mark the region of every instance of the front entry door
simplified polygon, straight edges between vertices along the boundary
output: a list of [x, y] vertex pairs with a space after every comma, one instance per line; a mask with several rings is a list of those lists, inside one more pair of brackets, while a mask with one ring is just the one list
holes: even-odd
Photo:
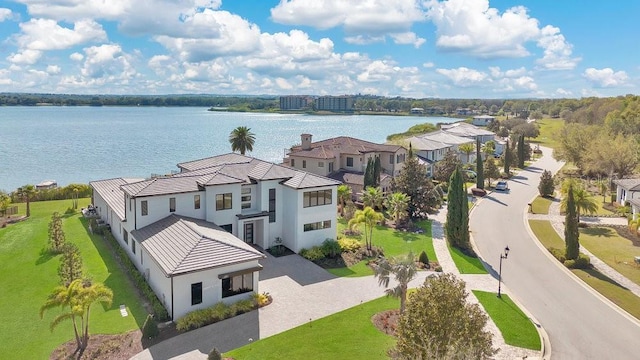
[[244, 240], [246, 243], [253, 244], [254, 242], [254, 232], [253, 223], [245, 223], [244, 226]]

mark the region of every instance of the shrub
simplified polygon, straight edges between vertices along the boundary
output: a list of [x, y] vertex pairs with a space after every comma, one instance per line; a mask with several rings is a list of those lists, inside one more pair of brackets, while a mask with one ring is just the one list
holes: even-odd
[[441, 266], [439, 265], [435, 267], [434, 270], [436, 272], [443, 272], [443, 270]]
[[157, 324], [153, 318], [153, 315], [149, 314], [148, 315], [144, 323], [142, 330], [143, 337], [148, 339], [155, 338], [159, 333], [158, 327]]
[[339, 238], [338, 243], [343, 253], [344, 252], [354, 252], [358, 250], [362, 247], [362, 244], [357, 239], [349, 238]]
[[[154, 314], [154, 318], [158, 321], [165, 321], [170, 319], [168, 312], [150, 287], [145, 279], [135, 266], [124, 250], [110, 232], [107, 232], [104, 236], [111, 244], [111, 246], [114, 250], [116, 255], [127, 271], [126, 272], [130, 275], [135, 287], [140, 290], [150, 303], [151, 303]], [[91, 219], [90, 226], [97, 226], [95, 219]], [[94, 229], [100, 229], [103, 227], [91, 227]]]
[[328, 257], [333, 258], [339, 255], [342, 251], [342, 249], [338, 242], [332, 239], [328, 238], [322, 244], [321, 248], [323, 253], [325, 257]]
[[321, 248], [319, 246], [315, 246], [309, 249], [302, 249], [299, 254], [308, 260], [312, 261], [316, 261], [321, 259], [325, 257], [323, 252]]
[[574, 260], [567, 260], [563, 263], [567, 268], [574, 269], [585, 269], [590, 268], [591, 264], [590, 263], [590, 259], [587, 255], [583, 254], [580, 254], [578, 258]]
[[257, 307], [262, 307], [268, 305], [272, 300], [272, 299], [269, 293], [264, 292], [262, 293], [257, 293], [253, 295], [253, 300]]
[[195, 329], [221, 321], [231, 317], [251, 311], [256, 309], [256, 304], [251, 298], [246, 300], [242, 300], [230, 305], [220, 302], [211, 307], [193, 311], [178, 320], [176, 324], [176, 330], [183, 332]]
[[72, 215], [76, 213], [76, 210], [71, 207], [70, 207], [66, 209], [65, 214], [68, 215]]
[[562, 249], [558, 249], [553, 247], [549, 247], [551, 248], [548, 248], [549, 252], [559, 261], [562, 263], [565, 263], [566, 259], [565, 255], [565, 251]]
[[422, 251], [419, 256], [419, 261], [424, 264], [428, 266], [429, 264], [429, 260], [427, 255], [425, 251]]
[[222, 356], [218, 349], [214, 347], [209, 353], [207, 359], [210, 360], [222, 360]]

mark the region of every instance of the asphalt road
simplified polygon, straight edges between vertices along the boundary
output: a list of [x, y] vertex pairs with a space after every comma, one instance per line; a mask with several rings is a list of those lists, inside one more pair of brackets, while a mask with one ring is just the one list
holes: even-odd
[[528, 204], [537, 194], [540, 175], [543, 170], [557, 171], [562, 165], [551, 158], [551, 150], [544, 149], [545, 156], [510, 180], [508, 193], [493, 192], [479, 202], [470, 219], [470, 229], [481, 258], [493, 268], [497, 277], [501, 251], [508, 245], [510, 249], [508, 257], [502, 264], [502, 282], [510, 291], [543, 326], [551, 340], [551, 359], [640, 359], [640, 323], [630, 319], [612, 307], [574, 278], [545, 254], [527, 230], [524, 215]]

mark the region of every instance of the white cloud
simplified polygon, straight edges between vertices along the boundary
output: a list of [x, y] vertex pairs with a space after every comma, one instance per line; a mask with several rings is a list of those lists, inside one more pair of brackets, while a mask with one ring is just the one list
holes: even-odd
[[14, 53], [7, 57], [7, 60], [15, 64], [26, 64], [30, 65], [34, 64], [39, 60], [42, 55], [42, 51], [29, 49], [27, 49], [17, 53]]
[[402, 33], [390, 34], [396, 44], [408, 44], [413, 45], [417, 49], [426, 42], [426, 39], [418, 37], [414, 32], [404, 32]]
[[7, 8], [0, 8], [0, 22], [11, 19], [13, 15], [13, 14], [11, 10]]
[[57, 65], [48, 65], [46, 69], [46, 72], [51, 75], [59, 74], [61, 71], [61, 67]]
[[569, 90], [568, 90], [561, 88], [557, 88], [555, 92], [556, 95], [563, 97], [568, 97], [572, 96], [573, 93]]
[[604, 88], [609, 87], [622, 86], [627, 84], [628, 76], [625, 71], [619, 71], [615, 72], [613, 69], [609, 68], [598, 69], [592, 68], [587, 68], [583, 74], [583, 76], [595, 86]]
[[462, 87], [467, 87], [481, 85], [492, 81], [486, 73], [464, 67], [460, 67], [456, 69], [436, 69], [437, 72], [443, 75], [451, 80], [454, 85]]
[[358, 1], [330, 0], [281, 0], [277, 6], [271, 9], [271, 16], [274, 21], [281, 24], [310, 26], [320, 29], [327, 29], [337, 27], [342, 27], [347, 35], [346, 39], [349, 43], [358, 44], [366, 44], [379, 41], [387, 35], [391, 36], [399, 44], [408, 44], [418, 47], [425, 41], [415, 35], [413, 41], [407, 41], [407, 35], [412, 25], [417, 22], [425, 22], [425, 13], [419, 1], [413, 0], [398, 0], [392, 1], [380, 0]]
[[80, 20], [75, 23], [73, 29], [62, 27], [54, 20], [46, 19], [31, 19], [30, 21], [20, 24], [22, 33], [16, 37], [17, 44], [23, 49], [38, 50], [42, 51], [66, 49], [78, 45], [93, 41], [102, 41], [107, 38], [106, 34], [101, 25], [92, 20]]
[[488, 0], [467, 1], [463, 0], [450, 0], [446, 1], [428, 0], [428, 18], [437, 26], [437, 38], [436, 45], [444, 50], [462, 52], [481, 58], [523, 57], [531, 55], [526, 47], [526, 43], [533, 42], [543, 49], [544, 55], [538, 62], [545, 68], [554, 70], [573, 69], [580, 58], [572, 58], [572, 45], [566, 42], [558, 27], [546, 26], [540, 30], [538, 20], [530, 17], [526, 8], [522, 6], [518, 6], [507, 9], [502, 14], [495, 8], [490, 8]]
[[135, 75], [135, 71], [132, 66], [130, 56], [123, 52], [119, 45], [109, 44], [94, 46], [85, 49], [85, 59], [81, 71], [82, 76], [89, 79], [106, 79], [117, 82], [130, 79]]
[[259, 46], [260, 31], [257, 25], [250, 23], [238, 16], [225, 11], [217, 11], [206, 9], [183, 19], [181, 32], [183, 37], [176, 37], [168, 35], [158, 35], [153, 38], [185, 61], [194, 62], [211, 60], [220, 56], [229, 56], [247, 54], [257, 50]]
[[286, 79], [278, 77], [278, 78], [275, 79], [276, 85], [280, 88], [284, 90], [290, 90], [294, 88]]
[[435, 63], [431, 62], [426, 62], [425, 64], [424, 62], [422, 66], [425, 68], [431, 68], [435, 67]]
[[80, 54], [82, 53], [74, 52], [69, 57], [71, 60], [76, 61], [82, 61], [84, 59], [84, 55]]

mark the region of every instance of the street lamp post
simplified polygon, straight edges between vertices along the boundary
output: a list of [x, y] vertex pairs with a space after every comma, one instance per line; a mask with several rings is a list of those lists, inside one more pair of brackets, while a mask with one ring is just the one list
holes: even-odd
[[501, 298], [501, 277], [502, 261], [503, 259], [507, 259], [509, 251], [510, 250], [508, 246], [506, 246], [504, 250], [504, 254], [500, 254], [499, 271], [499, 281], [498, 292], [497, 297]]

